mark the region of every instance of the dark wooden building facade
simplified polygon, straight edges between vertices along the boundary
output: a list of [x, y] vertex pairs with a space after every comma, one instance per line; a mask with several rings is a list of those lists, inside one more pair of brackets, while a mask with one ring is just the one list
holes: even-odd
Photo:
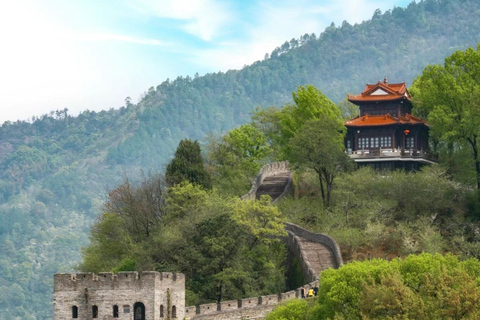
[[404, 83], [389, 84], [386, 77], [384, 81], [373, 85], [368, 84], [363, 92], [358, 95], [348, 95], [348, 100], [359, 106], [360, 116], [345, 122], [347, 133], [345, 140], [345, 147], [348, 153], [358, 165], [369, 165], [376, 169], [393, 170], [397, 169], [418, 170], [422, 165], [435, 163], [434, 159], [428, 152], [428, 124], [423, 120], [411, 115], [412, 105], [410, 96]]

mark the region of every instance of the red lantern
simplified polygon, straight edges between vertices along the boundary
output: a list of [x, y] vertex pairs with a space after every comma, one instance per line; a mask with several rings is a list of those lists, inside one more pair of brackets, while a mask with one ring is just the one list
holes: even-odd
[[406, 129], [405, 131], [404, 129], [404, 134], [407, 135], [410, 133], [410, 130]]

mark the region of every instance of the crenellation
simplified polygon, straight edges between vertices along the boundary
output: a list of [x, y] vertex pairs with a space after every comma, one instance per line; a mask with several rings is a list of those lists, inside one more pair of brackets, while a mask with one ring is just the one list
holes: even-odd
[[239, 304], [238, 300], [230, 300], [228, 301], [223, 301], [218, 305], [220, 306], [219, 310], [223, 311], [230, 310], [238, 309], [239, 308]]
[[211, 303], [207, 304], [203, 304], [199, 306], [199, 314], [209, 314], [216, 313], [218, 310], [217, 303]]
[[278, 294], [274, 294], [274, 295], [261, 296], [260, 299], [260, 303], [258, 304], [265, 305], [273, 305], [278, 303], [279, 301], [279, 296]]
[[255, 307], [261, 303], [260, 297], [257, 297], [253, 298], [249, 298], [241, 299], [241, 307], [244, 308]]
[[195, 306], [188, 306], [190, 307], [186, 307], [185, 312], [185, 316], [186, 318], [190, 318], [196, 315], [197, 313], [197, 307]]
[[284, 293], [281, 293], [281, 301], [285, 301], [296, 298], [297, 296], [297, 292], [296, 290], [292, 290]]
[[112, 282], [117, 280], [117, 275], [114, 274], [110, 272], [100, 272], [102, 273], [98, 273], [98, 281], [102, 281], [103, 282], [107, 281]]
[[130, 279], [137, 280], [138, 278], [138, 272], [136, 271], [123, 271], [118, 273], [118, 277], [121, 281], [123, 279], [127, 279], [132, 280]]
[[[96, 311], [99, 318], [106, 319], [113, 317], [114, 312], [118, 312], [118, 319], [123, 320], [131, 319], [132, 315], [139, 310], [143, 312], [146, 318], [154, 320], [163, 319], [160, 315], [160, 309], [163, 308], [165, 316], [169, 311], [173, 320], [173, 315], [182, 320], [185, 315], [185, 278], [183, 274], [151, 272], [121, 272], [116, 275], [109, 272], [97, 274], [90, 273], [66, 274], [58, 274], [54, 276], [54, 320], [67, 319], [72, 319], [72, 308], [78, 308], [78, 319], [90, 319]], [[169, 306], [171, 310], [166, 310]]]

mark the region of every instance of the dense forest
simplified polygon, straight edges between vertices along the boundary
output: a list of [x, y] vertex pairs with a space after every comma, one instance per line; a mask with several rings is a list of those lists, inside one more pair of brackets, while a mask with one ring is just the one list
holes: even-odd
[[100, 214], [108, 193], [128, 177], [133, 185], [151, 172], [163, 172], [179, 141], [184, 138], [199, 139], [207, 146], [207, 135], [223, 133], [250, 120], [250, 114], [255, 108], [282, 105], [292, 100], [291, 94], [300, 85], [313, 84], [335, 102], [340, 102], [347, 92], [360, 92], [366, 82], [376, 82], [386, 74], [391, 82], [404, 81], [410, 84], [426, 65], [440, 62], [454, 51], [476, 45], [480, 40], [480, 3], [475, 0], [429, 0], [411, 4], [406, 8], [394, 8], [384, 13], [376, 11], [371, 20], [351, 26], [346, 20], [341, 26], [331, 26], [318, 35], [308, 34], [286, 42], [263, 59], [241, 69], [166, 81], [148, 90], [137, 105], [127, 98], [123, 107], [100, 112], [86, 111], [78, 115], [70, 115], [67, 109], [55, 111], [29, 121], [5, 122], [0, 129], [0, 310], [5, 319], [52, 319], [51, 297], [53, 272], [74, 270], [81, 259], [81, 247], [88, 245], [88, 233], [93, 222]]
[[[255, 111], [250, 122], [209, 141], [202, 158], [199, 142], [186, 139], [180, 141], [174, 157], [168, 164], [165, 175], [146, 177], [139, 186], [132, 186], [128, 180], [110, 192], [102, 214], [93, 226], [89, 245], [84, 251], [80, 269], [87, 272], [110, 271], [175, 270], [186, 274], [186, 305], [222, 301], [282, 292], [297, 288], [305, 283], [298, 265], [280, 240], [286, 220], [332, 236], [339, 243], [346, 265], [336, 270], [327, 270], [320, 275], [320, 296], [314, 301], [294, 301], [278, 307], [268, 317], [272, 319], [354, 319], [375, 318], [398, 319], [479, 318], [480, 231], [480, 188], [476, 187], [477, 137], [480, 133], [477, 98], [480, 91], [480, 46], [458, 51], [445, 59], [445, 65], [428, 65], [413, 84], [416, 112], [423, 112], [430, 121], [432, 152], [439, 156], [439, 163], [413, 171], [375, 171], [369, 167], [358, 168], [344, 150], [345, 125], [341, 109], [312, 85], [300, 86], [292, 95], [294, 103]], [[267, 196], [258, 200], [240, 200], [238, 195], [245, 192], [261, 164], [280, 159], [287, 159], [293, 172], [294, 195], [272, 205]], [[466, 157], [462, 163], [450, 160], [460, 156]], [[469, 121], [450, 121], [467, 115]], [[468, 138], [476, 144], [464, 144]]]

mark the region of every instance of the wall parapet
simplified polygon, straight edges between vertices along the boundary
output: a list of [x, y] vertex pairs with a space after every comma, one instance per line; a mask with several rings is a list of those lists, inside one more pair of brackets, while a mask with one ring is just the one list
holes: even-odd
[[266, 177], [272, 176], [281, 173], [290, 171], [288, 167], [288, 161], [284, 161], [280, 162], [275, 162], [264, 165], [260, 170], [259, 173], [253, 182], [250, 191], [240, 198], [243, 200], [252, 200], [256, 198], [256, 194], [258, 189], [261, 185]]
[[[309, 262], [301, 247], [299, 237], [325, 245], [333, 254], [335, 266], [337, 268], [344, 264], [339, 247], [334, 239], [324, 234], [311, 232], [299, 226], [289, 223], [285, 223], [287, 234], [286, 241], [291, 250], [299, 255], [301, 262], [304, 275], [308, 283], [301, 287], [284, 293], [242, 299], [237, 302], [236, 300], [222, 302], [218, 304], [213, 303], [187, 307], [185, 312], [186, 316], [186, 320], [192, 319], [199, 320], [204, 319], [213, 320], [236, 319], [262, 319], [278, 304], [288, 300], [301, 298], [301, 290], [303, 289], [305, 295], [310, 288], [319, 287], [319, 277]], [[260, 171], [253, 183], [249, 192], [240, 199], [247, 200], [255, 199], [257, 191], [265, 178], [280, 173], [289, 172], [287, 160], [282, 162], [276, 162], [265, 165]], [[278, 197], [275, 201], [282, 198], [293, 190], [293, 181], [290, 174], [289, 180], [282, 195]]]
[[54, 275], [54, 291], [74, 291], [81, 287], [86, 287], [97, 290], [114, 288], [119, 289], [125, 288], [126, 289], [130, 288], [132, 285], [147, 282], [155, 282], [155, 281], [171, 283], [176, 282], [185, 282], [185, 277], [183, 273], [159, 272], [151, 271], [139, 273], [135, 271], [131, 272], [120, 272], [117, 274], [110, 272], [102, 272], [97, 274], [93, 273], [58, 273]]
[[337, 268], [343, 265], [343, 260], [340, 252], [340, 248], [333, 238], [321, 233], [314, 233], [294, 224], [286, 223], [287, 236], [286, 241], [291, 250], [299, 254], [304, 275], [308, 283], [301, 287], [284, 293], [242, 299], [235, 303], [235, 300], [222, 302], [219, 304], [211, 303], [197, 306], [187, 307], [186, 313], [186, 319], [207, 319], [211, 320], [236, 319], [242, 319], [247, 316], [251, 319], [257, 319], [262, 318], [278, 304], [291, 299], [301, 298], [301, 291], [303, 288], [305, 295], [310, 288], [319, 287], [319, 278], [305, 256], [300, 244], [299, 236], [322, 244], [332, 251], [335, 261], [335, 267]]
[[302, 237], [314, 242], [317, 242], [322, 244], [329, 248], [332, 252], [335, 260], [335, 268], [338, 268], [343, 265], [343, 259], [341, 253], [340, 248], [335, 240], [331, 237], [327, 235], [320, 233], [314, 233], [307, 230], [297, 225], [288, 222], [285, 223], [287, 232], [296, 236]]
[[[276, 305], [292, 299], [301, 298], [301, 288], [282, 293], [250, 298], [246, 298], [236, 301], [238, 300], [225, 301], [218, 304], [214, 303], [203, 304], [195, 306], [186, 307], [185, 314], [185, 319], [207, 319], [211, 320], [236, 319], [240, 320], [248, 316], [248, 319], [257, 319], [264, 318]], [[307, 293], [309, 289], [319, 285], [318, 279], [303, 286], [303, 288]]]
[[165, 272], [159, 272], [151, 271], [139, 273], [135, 271], [129, 272], [120, 272], [117, 274], [110, 272], [101, 272], [97, 274], [91, 272], [69, 273], [58, 273], [54, 275], [54, 291], [75, 291], [82, 287], [87, 287], [96, 290], [108, 290], [112, 289], [123, 290], [129, 289], [133, 286], [140, 286], [144, 283], [165, 282], [164, 284], [180, 282], [185, 282], [185, 275], [181, 273]]
[[280, 200], [284, 198], [288, 195], [293, 195], [294, 193], [294, 186], [292, 177], [292, 173], [290, 173], [287, 184], [282, 194], [272, 201], [272, 205], [276, 203]]

